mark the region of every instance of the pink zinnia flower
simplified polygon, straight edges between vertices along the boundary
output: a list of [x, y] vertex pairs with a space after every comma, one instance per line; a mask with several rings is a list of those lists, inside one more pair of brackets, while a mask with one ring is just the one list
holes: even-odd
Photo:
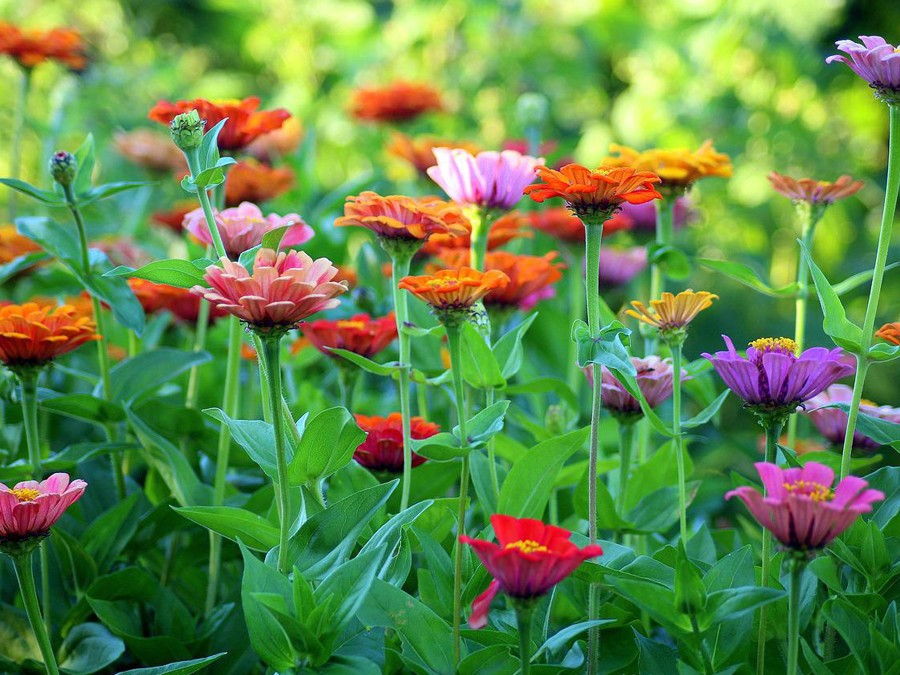
[[[674, 370], [670, 359], [662, 359], [657, 356], [652, 355], [642, 358], [630, 357], [637, 372], [636, 379], [641, 392], [651, 407], [656, 407], [672, 396], [673, 388]], [[615, 376], [604, 366], [601, 371], [601, 401], [603, 406], [611, 411], [614, 415], [628, 417], [638, 416], [642, 414], [639, 402], [629, 393]], [[593, 363], [583, 370], [589, 381], [593, 386]], [[682, 381], [689, 379], [686, 372], [682, 368]]]
[[[847, 412], [837, 408], [823, 407], [836, 403], [850, 403], [852, 398], [852, 388], [842, 384], [835, 384], [806, 402], [804, 411], [822, 435], [835, 446], [842, 445], [846, 433], [848, 418]], [[868, 416], [886, 420], [900, 424], [900, 409], [887, 406], [879, 406], [868, 401], [862, 401], [859, 411]], [[854, 432], [853, 448], [870, 451], [879, 448], [881, 444], [862, 434], [857, 428]]]
[[428, 174], [447, 194], [454, 201], [465, 206], [476, 206], [490, 209], [509, 210], [521, 199], [524, 188], [535, 179], [537, 166], [543, 164], [543, 158], [535, 158], [512, 150], [480, 152], [475, 156], [463, 149], [435, 148], [433, 151], [437, 164], [427, 169]]
[[80, 479], [71, 480], [67, 473], [56, 473], [43, 481], [26, 481], [18, 483], [11, 489], [0, 482], [0, 546], [6, 541], [14, 541], [47, 536], [50, 529], [62, 515], [65, 510], [81, 497], [88, 483]]
[[303, 251], [277, 252], [271, 249], [260, 249], [255, 256], [252, 273], [238, 263], [222, 258], [221, 266], [209, 266], [204, 277], [211, 287], [193, 286], [192, 292], [204, 298], [217, 308], [236, 316], [258, 332], [264, 333], [284, 331], [294, 328], [301, 321], [318, 312], [338, 306], [337, 296], [347, 291], [347, 283], [332, 281], [339, 272], [328, 259], [322, 258], [314, 260]]
[[[297, 246], [311, 239], [314, 233], [311, 227], [297, 214], [291, 213], [282, 217], [275, 213], [264, 216], [258, 206], [250, 202], [243, 202], [239, 206], [218, 212], [214, 211], [215, 219], [228, 257], [236, 258], [245, 251], [260, 244], [264, 235], [270, 231], [285, 226], [290, 226], [280, 242], [283, 247]], [[182, 226], [203, 243], [212, 244], [213, 240], [208, 228], [203, 211], [198, 208], [186, 214]]]
[[636, 246], [624, 249], [605, 247], [601, 250], [600, 257], [599, 279], [601, 288], [610, 288], [626, 285], [647, 267], [647, 249], [643, 246]]
[[[652, 201], [640, 204], [623, 204], [621, 213], [633, 220], [633, 229], [642, 231], [655, 232], [657, 224], [656, 204]], [[673, 228], [678, 229], [696, 220], [698, 214], [691, 207], [690, 198], [686, 197], [676, 197], [673, 215]]]
[[849, 66], [858, 76], [867, 81], [876, 92], [876, 96], [881, 100], [892, 105], [900, 104], [900, 48], [889, 44], [881, 36], [859, 36], [863, 44], [848, 40], [836, 41], [837, 48], [850, 56], [832, 55], [826, 59], [826, 63], [842, 62]]
[[736, 496], [742, 500], [760, 525], [771, 531], [775, 538], [784, 546], [795, 550], [812, 551], [823, 548], [849, 527], [860, 514], [870, 512], [872, 503], [884, 499], [885, 495], [877, 490], [867, 489], [868, 483], [859, 477], [847, 476], [832, 490], [835, 471], [824, 465], [809, 461], [803, 468], [783, 469], [772, 463], [760, 462], [755, 464], [765, 490], [765, 496], [753, 487], [742, 486], [725, 494], [726, 499]]

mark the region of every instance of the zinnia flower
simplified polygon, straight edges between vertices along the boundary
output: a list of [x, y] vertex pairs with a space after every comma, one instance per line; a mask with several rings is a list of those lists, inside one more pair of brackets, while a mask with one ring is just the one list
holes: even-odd
[[398, 335], [395, 316], [392, 311], [388, 316], [373, 318], [364, 313], [357, 314], [348, 319], [330, 320], [322, 319], [303, 324], [301, 328], [304, 336], [321, 352], [331, 357], [336, 357], [331, 348], [343, 349], [370, 358], [385, 349]]
[[[583, 222], [566, 207], [552, 207], [538, 211], [530, 212], [528, 216], [532, 227], [563, 242], [583, 245], [585, 237], [585, 231]], [[623, 211], [619, 211], [604, 223], [603, 233], [604, 237], [619, 231], [628, 230], [633, 227], [633, 219]]]
[[599, 281], [601, 289], [607, 289], [626, 285], [647, 267], [647, 249], [643, 246], [635, 246], [625, 249], [605, 247], [601, 250], [600, 255]]
[[900, 322], [895, 322], [891, 323], [885, 324], [875, 332], [875, 336], [880, 338], [895, 345], [900, 345]]
[[646, 171], [637, 171], [628, 167], [599, 167], [593, 171], [581, 165], [569, 163], [558, 171], [547, 167], [537, 167], [537, 173], [542, 182], [527, 186], [523, 192], [540, 204], [549, 198], [559, 197], [566, 201], [570, 209], [580, 217], [597, 216], [608, 218], [624, 203], [645, 203], [663, 196], [652, 187], [661, 180], [657, 175]]
[[478, 153], [480, 149], [474, 143], [448, 141], [448, 140], [430, 137], [422, 137], [414, 138], [399, 132], [392, 132], [390, 142], [386, 148], [387, 153], [405, 161], [415, 169], [421, 176], [427, 176], [427, 170], [436, 164], [434, 149], [439, 147], [460, 149], [472, 154]]
[[452, 200], [462, 205], [506, 211], [512, 208], [521, 198], [525, 187], [534, 180], [536, 167], [543, 162], [543, 158], [536, 158], [510, 150], [500, 152], [486, 151], [473, 155], [463, 149], [434, 148], [436, 164], [427, 170], [428, 175], [443, 189]]
[[[531, 232], [524, 229], [528, 221], [525, 215], [516, 211], [510, 211], [492, 222], [488, 233], [487, 244], [487, 250], [491, 251], [517, 238], [529, 238], [533, 236]], [[440, 233], [432, 235], [426, 242], [420, 250], [421, 254], [436, 256], [447, 250], [469, 250], [471, 246], [471, 228], [465, 235], [444, 234]], [[468, 221], [465, 222], [468, 227]]]
[[900, 48], [889, 44], [881, 36], [860, 36], [861, 44], [848, 40], [836, 41], [837, 48], [850, 56], [832, 55], [826, 59], [826, 63], [842, 62], [849, 66], [856, 74], [869, 83], [870, 87], [874, 89], [878, 98], [886, 103], [894, 105], [900, 104]]
[[83, 70], [87, 63], [85, 44], [77, 31], [66, 28], [56, 28], [46, 31], [31, 29], [23, 29], [5, 22], [0, 22], [0, 53], [12, 57], [24, 68], [32, 68], [48, 60], [56, 61], [66, 67], [76, 71]]
[[162, 134], [150, 129], [137, 129], [129, 132], [118, 132], [114, 138], [114, 145], [118, 153], [134, 164], [157, 172], [168, 172], [172, 171], [183, 172], [187, 171], [187, 165], [184, 155], [172, 141], [168, 134]]
[[490, 521], [499, 544], [462, 535], [458, 539], [463, 543], [470, 545], [487, 570], [494, 578], [487, 590], [475, 599], [469, 625], [476, 629], [486, 626], [491, 600], [500, 591], [514, 599], [527, 602], [545, 595], [551, 588], [571, 574], [583, 561], [602, 555], [602, 548], [595, 544], [580, 549], [570, 541], [571, 532], [562, 528], [546, 524], [538, 520], [526, 518], [520, 519], [501, 514], [493, 514]]
[[796, 551], [814, 551], [823, 548], [853, 524], [857, 517], [872, 510], [872, 503], [884, 499], [884, 493], [868, 488], [866, 480], [853, 476], [847, 476], [832, 490], [834, 471], [825, 465], [809, 462], [801, 468], [783, 469], [772, 463], [760, 462], [755, 465], [765, 489], [765, 496], [755, 488], [743, 486], [726, 493], [725, 498], [739, 497], [762, 526], [769, 530], [783, 546]]
[[[359, 464], [373, 471], [380, 471], [400, 474], [403, 470], [403, 448], [402, 417], [400, 413], [391, 413], [386, 417], [355, 415], [357, 425], [368, 435], [355, 451], [353, 457]], [[428, 438], [440, 432], [440, 426], [419, 417], [412, 417], [410, 421], [411, 425], [411, 439], [418, 440]], [[426, 458], [412, 452], [412, 466], [416, 467], [425, 462]]]
[[264, 334], [286, 332], [311, 315], [338, 306], [337, 296], [347, 291], [346, 283], [333, 282], [338, 270], [325, 258], [314, 260], [303, 251], [277, 252], [271, 249], [260, 249], [255, 256], [252, 273], [239, 263], [222, 258], [220, 267], [216, 265], [208, 267], [204, 277], [210, 287], [194, 286], [192, 292], [243, 321], [254, 331]]
[[[632, 219], [634, 230], [638, 231], [655, 232], [657, 227], [657, 209], [654, 203], [649, 202], [642, 204], [624, 204], [620, 213]], [[680, 196], [675, 199], [673, 211], [673, 228], [678, 229], [695, 220], [698, 214], [691, 208], [690, 199], [686, 196]], [[604, 233], [607, 227], [604, 226]]]
[[369, 229], [381, 239], [415, 241], [423, 241], [433, 234], [445, 233], [457, 236], [465, 235], [472, 229], [458, 207], [433, 197], [417, 199], [404, 196], [381, 196], [368, 190], [357, 196], [349, 196], [345, 205], [345, 215], [335, 220], [335, 226], [357, 226]]
[[0, 264], [6, 264], [24, 255], [41, 251], [41, 247], [30, 239], [19, 233], [14, 225], [5, 224], [0, 226]]
[[294, 172], [288, 167], [273, 167], [254, 160], [242, 160], [231, 166], [226, 176], [225, 185], [225, 196], [226, 206], [235, 206], [243, 202], [264, 202], [275, 198], [285, 193], [292, 187], [294, 180]]
[[259, 137], [250, 144], [245, 150], [247, 154], [264, 163], [268, 163], [291, 154], [297, 150], [303, 138], [303, 128], [299, 120], [295, 117], [290, 117], [284, 121], [281, 127]]
[[228, 118], [218, 137], [218, 146], [223, 151], [235, 151], [243, 149], [259, 137], [282, 127], [283, 123], [292, 116], [286, 109], [279, 109], [268, 111], [259, 111], [260, 99], [255, 96], [241, 100], [219, 100], [213, 101], [205, 99], [185, 100], [174, 102], [160, 101], [151, 110], [147, 116], [152, 120], [167, 125], [178, 115], [195, 109], [206, 124], [206, 130], [210, 129], [224, 119]]
[[440, 270], [433, 275], [411, 276], [404, 277], [399, 284], [399, 288], [410, 292], [420, 300], [428, 304], [435, 310], [442, 313], [467, 309], [496, 289], [503, 289], [509, 282], [509, 278], [502, 272], [495, 270], [482, 272], [466, 267], [453, 270]]
[[784, 196], [794, 201], [806, 202], [812, 205], [829, 205], [838, 200], [849, 197], [858, 192], [863, 186], [863, 181], [855, 181], [848, 175], [842, 175], [835, 182], [819, 181], [810, 178], [796, 179], [772, 171], [767, 177], [775, 190]]
[[[146, 314], [155, 314], [165, 311], [170, 312], [177, 321], [188, 324], [195, 324], [199, 315], [200, 305], [202, 300], [189, 289], [161, 284], [138, 278], [129, 278], [128, 283], [133, 293], [140, 303]], [[210, 323], [223, 316], [228, 314], [219, 307], [211, 306], [209, 314]]]
[[41, 306], [34, 302], [27, 302], [21, 305], [10, 305], [0, 308], [0, 361], [12, 370], [44, 366], [54, 359], [75, 349], [88, 341], [99, 340], [100, 336], [96, 334], [96, 323], [90, 318], [80, 314], [70, 305], [53, 306], [47, 305]]
[[700, 312], [712, 305], [713, 300], [718, 299], [717, 295], [704, 291], [696, 292], [688, 289], [675, 295], [669, 292], [663, 292], [659, 300], [651, 300], [649, 309], [640, 301], [631, 301], [632, 309], [626, 310], [626, 314], [658, 329], [663, 337], [676, 339], [683, 335], [684, 330]]
[[0, 482], [0, 549], [6, 544], [34, 538], [43, 538], [49, 535], [50, 529], [68, 508], [81, 497], [87, 486], [86, 481], [79, 479], [71, 480], [67, 473], [54, 473], [45, 480], [39, 482], [32, 480], [19, 482], [12, 489]]
[[[832, 444], [839, 447], [844, 443], [848, 420], [848, 413], [838, 408], [824, 407], [836, 403], [851, 404], [852, 388], [842, 384], [835, 384], [807, 401], [803, 411], [812, 421], [821, 434]], [[859, 408], [860, 412], [870, 417], [887, 420], [894, 423], [900, 423], [900, 409], [887, 406], [880, 406], [870, 401], [863, 400]], [[853, 447], [861, 450], [870, 451], [878, 449], [881, 444], [864, 435], [856, 427], [853, 437]]]
[[426, 84], [413, 83], [402, 81], [397, 81], [383, 87], [363, 87], [354, 91], [351, 112], [359, 120], [369, 122], [402, 122], [414, 119], [427, 112], [443, 110], [443, 105], [440, 96], [436, 89]]
[[853, 373], [856, 368], [844, 361], [842, 349], [830, 350], [818, 347], [805, 350], [798, 357], [796, 342], [787, 338], [762, 338], [751, 342], [745, 358], [737, 353], [729, 337], [723, 335], [728, 351], [701, 354], [710, 361], [726, 385], [751, 407], [769, 411], [786, 409], [791, 413], [799, 405], [820, 393], [836, 381]]
[[[311, 239], [314, 233], [298, 214], [291, 213], [282, 217], [277, 214], [270, 214], [264, 217], [258, 206], [245, 201], [237, 207], [226, 209], [220, 212], [214, 211], [215, 219], [226, 252], [229, 257], [235, 258], [245, 251], [260, 244], [265, 233], [289, 225], [281, 241], [281, 246], [286, 247], [297, 246]], [[213, 240], [202, 209], [198, 208], [185, 215], [184, 228], [205, 244], [211, 244]]]
[[603, 163], [610, 166], [630, 167], [636, 170], [653, 172], [661, 179], [660, 188], [682, 193], [699, 179], [710, 177], [730, 177], [732, 173], [732, 166], [728, 156], [715, 150], [711, 140], [706, 140], [695, 152], [685, 148], [671, 149], [652, 149], [641, 152], [627, 146], [611, 145], [611, 152], [616, 154], [605, 159]]
[[[637, 372], [636, 379], [640, 390], [650, 407], [656, 407], [672, 396], [674, 372], [671, 359], [662, 359], [657, 356], [652, 355], [643, 358], [631, 357], [631, 361]], [[601, 370], [601, 404], [624, 422], [633, 422], [642, 415], [640, 404], [624, 387], [618, 379], [604, 366]], [[589, 382], [593, 387], [593, 363], [583, 370]], [[687, 372], [682, 369], [682, 381], [689, 379]]]

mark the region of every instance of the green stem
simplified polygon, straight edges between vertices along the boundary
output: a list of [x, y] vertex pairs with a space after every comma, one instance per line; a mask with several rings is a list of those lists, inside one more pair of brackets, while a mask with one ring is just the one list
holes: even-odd
[[471, 234], [470, 251], [470, 259], [472, 268], [479, 271], [484, 271], [485, 261], [488, 248], [489, 233], [492, 222], [492, 214], [485, 209], [478, 207], [472, 209], [467, 212], [472, 228]]
[[[228, 349], [226, 359], [226, 372], [224, 386], [223, 411], [232, 419], [236, 418], [240, 391], [240, 355], [242, 343], [242, 329], [240, 320], [232, 315], [228, 320]], [[230, 459], [231, 437], [227, 424], [222, 424], [219, 431], [216, 460], [216, 469], [213, 487], [213, 506], [220, 506], [224, 504], [227, 481], [227, 473]], [[221, 563], [221, 551], [222, 543], [221, 536], [211, 531], [209, 535], [210, 548], [209, 561], [209, 573], [205, 608], [207, 617], [215, 607]]]
[[[771, 420], [765, 425], [766, 441], [765, 462], [770, 463], [776, 463], [777, 446], [784, 424], [784, 420]], [[763, 675], [765, 670], [765, 659], [767, 628], [767, 606], [763, 606], [760, 610], [759, 629], [757, 651], [757, 675]], [[770, 573], [771, 532], [763, 527], [762, 536], [761, 567], [761, 575], [760, 586], [764, 588], [768, 586]]]
[[[498, 502], [500, 489], [496, 463], [496, 450], [493, 436], [487, 441], [487, 447], [489, 467], [489, 471], [492, 483], [495, 502]], [[491, 386], [485, 390], [485, 407], [489, 407], [494, 403], [495, 395], [495, 391]]]
[[399, 288], [399, 281], [409, 274], [412, 253], [394, 251], [391, 255], [392, 261], [392, 294], [398, 334], [399, 352], [399, 375], [398, 384], [402, 423], [403, 455], [403, 474], [400, 511], [408, 509], [412, 477], [411, 394], [410, 390], [411, 352], [410, 336], [405, 329], [408, 318], [407, 296]]
[[[204, 214], [207, 226], [213, 241], [213, 245], [217, 258], [228, 257], [217, 225], [215, 219], [209, 193], [206, 189], [201, 188], [197, 190], [197, 196]], [[192, 177], [195, 177], [200, 171], [199, 149], [195, 148], [184, 152]]]
[[619, 441], [620, 463], [618, 479], [618, 492], [616, 502], [616, 508], [620, 516], [624, 517], [626, 504], [627, 483], [629, 475], [634, 436], [634, 423], [619, 423]]
[[[798, 351], [802, 351], [805, 347], [806, 320], [809, 291], [809, 271], [805, 256], [800, 255], [798, 263], [797, 276], [798, 289], [795, 304], [795, 322], [794, 339], [798, 346]], [[801, 222], [801, 239], [808, 249], [810, 248], [815, 224], [814, 213], [821, 213], [820, 209], [812, 209], [808, 203], [798, 204], [798, 212]], [[788, 447], [794, 448], [796, 439], [798, 416], [793, 414], [788, 421], [787, 438]]]
[[[209, 325], [210, 305], [207, 301], [201, 300], [195, 327], [195, 332], [193, 348], [193, 352], [197, 353], [205, 349]], [[196, 408], [199, 395], [199, 365], [193, 365], [190, 370], [186, 395], [186, 406], [190, 408]], [[207, 246], [207, 258], [212, 250]]]
[[42, 620], [33, 573], [32, 554], [29, 553], [25, 555], [12, 557], [25, 608], [31, 627], [39, 646], [48, 675], [59, 675], [59, 671], [48, 632]]
[[[25, 123], [28, 94], [30, 90], [32, 69], [23, 67], [19, 82], [19, 88], [14, 115], [10, 156], [10, 176], [15, 179], [20, 179], [21, 157], [21, 144]], [[18, 195], [17, 191], [13, 190], [9, 196], [8, 209], [9, 221], [14, 222], [16, 216]]]
[[516, 613], [520, 647], [520, 675], [529, 675], [531, 662], [531, 646], [532, 620], [535, 609], [535, 605], [532, 603], [525, 604], [519, 600], [520, 605], [516, 606]]
[[790, 561], [790, 585], [788, 627], [788, 652], [787, 671], [788, 675], [797, 675], [798, 671], [800, 624], [800, 599], [801, 579], [804, 566], [803, 561], [795, 558]]
[[265, 360], [268, 377], [269, 402], [275, 440], [276, 467], [278, 478], [276, 488], [280, 526], [278, 569], [284, 574], [288, 574], [288, 549], [290, 522], [290, 501], [287, 460], [284, 431], [284, 419], [280, 402], [283, 398], [281, 388], [280, 345], [280, 337], [263, 337], [264, 347], [262, 355]]
[[[570, 328], [578, 321], [583, 320], [585, 306], [582, 300], [585, 296], [584, 285], [581, 269], [583, 261], [583, 255], [573, 248], [566, 248], [569, 284], [569, 320], [568, 324]], [[582, 391], [583, 375], [577, 361], [577, 342], [569, 340], [569, 352], [567, 358], [567, 382], [570, 389], [577, 394]]]
[[683, 439], [681, 431], [681, 420], [682, 348], [681, 344], [674, 344], [670, 345], [672, 355], [673, 375], [673, 438], [679, 487], [679, 524], [681, 540], [686, 544], [688, 537], [688, 533], [686, 513], [687, 504], [686, 485], [686, 473], [683, 448]]
[[704, 671], [705, 675], [714, 675], [715, 670], [714, 669], [708, 652], [704, 643], [697, 619], [696, 615], [690, 614], [690, 620], [693, 634], [699, 646], [699, 649], [703, 663]]
[[[674, 237], [674, 211], [676, 200], [675, 196], [667, 196], [656, 202], [656, 212], [657, 220], [656, 225], [655, 242], [659, 248], [670, 245]], [[652, 262], [650, 270], [650, 286], [649, 299], [658, 299], [665, 290], [665, 279], [662, 268], [658, 262]], [[645, 336], [645, 356], [656, 352], [658, 339], [656, 331], [652, 331], [642, 326]]]
[[867, 307], [862, 328], [860, 353], [857, 357], [858, 365], [842, 452], [841, 469], [841, 479], [847, 476], [849, 472], [853, 440], [868, 364], [868, 351], [873, 342], [874, 327], [891, 238], [893, 223], [900, 184], [900, 105], [890, 105], [890, 137], [885, 196], [874, 270]]
[[354, 391], [358, 378], [359, 370], [354, 366], [342, 361], [337, 364], [338, 376], [338, 382], [342, 406], [348, 410], [353, 410], [353, 403]]

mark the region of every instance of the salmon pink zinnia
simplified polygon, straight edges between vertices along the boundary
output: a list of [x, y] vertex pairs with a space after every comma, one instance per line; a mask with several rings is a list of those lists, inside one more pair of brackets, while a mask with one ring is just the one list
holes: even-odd
[[[261, 244], [264, 235], [273, 230], [287, 226], [280, 245], [286, 247], [297, 246], [306, 242], [314, 235], [312, 228], [297, 214], [291, 213], [282, 217], [275, 213], [264, 216], [258, 206], [249, 202], [243, 202], [237, 207], [224, 209], [221, 213], [214, 211], [215, 219], [225, 250], [229, 257], [235, 258], [245, 251]], [[183, 227], [205, 244], [212, 244], [213, 240], [202, 209], [198, 208], [185, 215]]]

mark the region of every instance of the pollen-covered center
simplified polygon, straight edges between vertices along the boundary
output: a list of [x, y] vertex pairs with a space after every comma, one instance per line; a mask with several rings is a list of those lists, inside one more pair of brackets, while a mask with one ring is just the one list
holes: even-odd
[[28, 502], [35, 501], [41, 494], [39, 490], [32, 488], [16, 488], [9, 491], [18, 499], [19, 502]]
[[784, 482], [783, 487], [787, 490], [789, 494], [804, 495], [816, 502], [831, 501], [834, 497], [834, 492], [830, 487], [814, 482], [800, 480], [793, 483]]
[[798, 345], [793, 339], [782, 337], [776, 338], [767, 337], [760, 338], [749, 343], [749, 346], [753, 348], [760, 353], [779, 353], [795, 357], [799, 349]]
[[520, 540], [508, 543], [505, 547], [507, 549], [518, 549], [525, 553], [544, 552], [548, 552], [549, 549], [545, 546], [533, 540], [527, 539], [523, 540]]
[[425, 283], [431, 288], [440, 290], [450, 288], [458, 285], [458, 280], [451, 278], [434, 278], [429, 280]]
[[364, 330], [366, 326], [365, 322], [358, 320], [340, 320], [336, 322], [339, 329], [345, 329], [350, 330], [354, 329], [359, 330]]

